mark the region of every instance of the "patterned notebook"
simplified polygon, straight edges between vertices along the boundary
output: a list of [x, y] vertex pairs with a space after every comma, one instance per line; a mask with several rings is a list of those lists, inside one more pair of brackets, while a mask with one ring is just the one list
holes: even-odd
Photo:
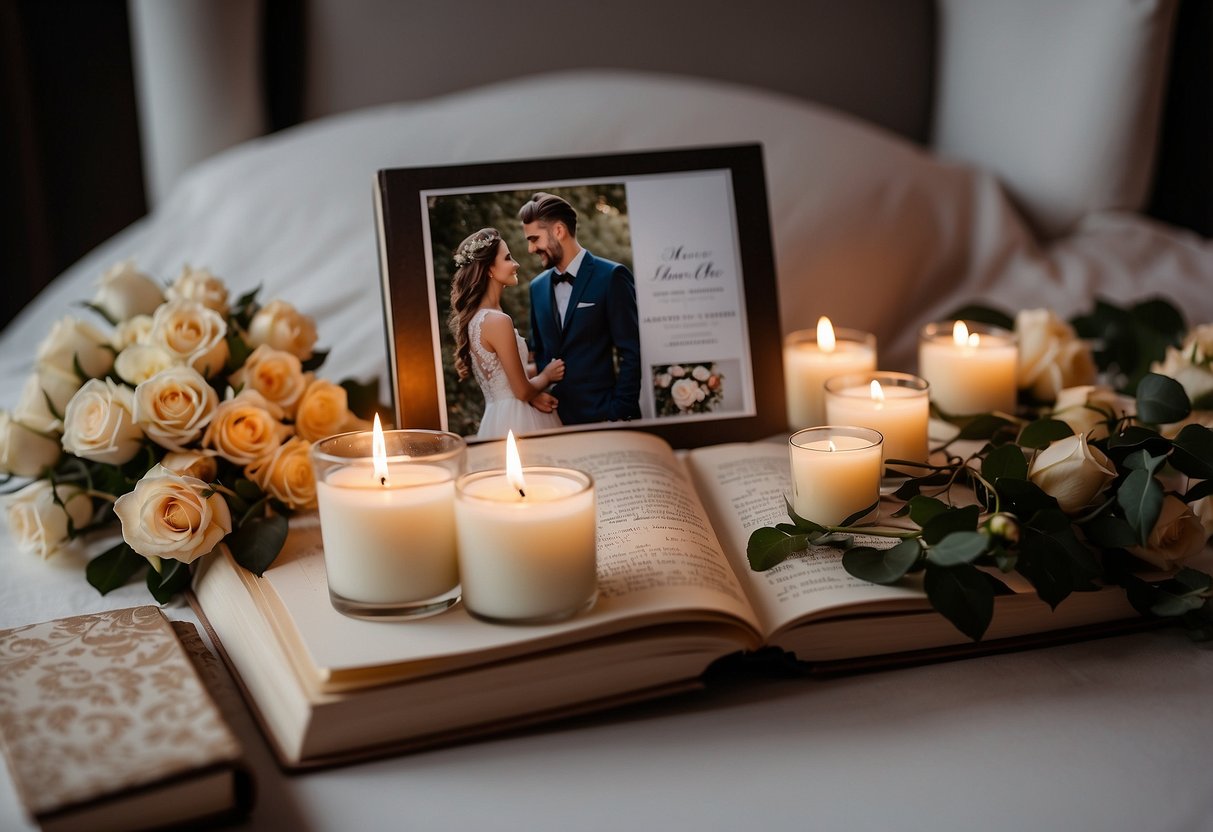
[[73, 617], [0, 631], [0, 739], [17, 791], [28, 811], [45, 829], [144, 829], [246, 812], [252, 803], [251, 779], [240, 761], [241, 751], [171, 624], [154, 605]]

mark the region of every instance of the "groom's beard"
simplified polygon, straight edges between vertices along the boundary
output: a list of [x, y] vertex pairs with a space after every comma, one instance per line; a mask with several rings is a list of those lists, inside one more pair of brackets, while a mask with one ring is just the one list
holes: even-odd
[[537, 252], [544, 268], [551, 268], [557, 266], [563, 259], [563, 249], [561, 244], [558, 242], [553, 242], [546, 248], [540, 248]]

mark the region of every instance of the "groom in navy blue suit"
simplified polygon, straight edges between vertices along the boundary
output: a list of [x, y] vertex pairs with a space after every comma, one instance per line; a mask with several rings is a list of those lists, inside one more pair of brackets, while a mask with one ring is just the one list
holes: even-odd
[[637, 305], [634, 278], [626, 266], [595, 256], [577, 244], [577, 213], [569, 203], [555, 194], [536, 193], [519, 211], [530, 254], [539, 255], [545, 270], [530, 283], [531, 315], [531, 345], [539, 371], [556, 357], [565, 360], [566, 376], [551, 389], [558, 401], [557, 412], [565, 425], [639, 418], [640, 358]]

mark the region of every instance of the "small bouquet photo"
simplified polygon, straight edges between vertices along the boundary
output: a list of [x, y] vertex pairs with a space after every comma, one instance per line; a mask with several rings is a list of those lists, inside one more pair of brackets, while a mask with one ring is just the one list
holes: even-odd
[[712, 412], [722, 399], [724, 377], [712, 362], [660, 365], [652, 367], [656, 415], [660, 417]]
[[190, 585], [189, 564], [226, 542], [239, 564], [259, 575], [273, 562], [286, 539], [288, 514], [316, 507], [315, 484], [308, 454], [313, 441], [367, 424], [359, 417], [376, 407], [376, 384], [332, 383], [314, 375], [328, 354], [317, 351], [315, 322], [281, 299], [261, 306], [255, 290], [231, 302], [224, 282], [206, 270], [187, 267], [165, 288], [126, 261], [106, 270], [88, 307], [108, 324], [108, 331], [70, 316], [57, 321], [36, 352], [35, 366], [12, 413], [0, 411], [0, 471], [10, 488], [4, 499], [9, 529], [19, 547], [46, 559], [88, 533], [119, 523], [123, 541], [89, 562], [86, 579], [103, 594], [128, 582], [145, 568], [148, 591], [162, 604]]

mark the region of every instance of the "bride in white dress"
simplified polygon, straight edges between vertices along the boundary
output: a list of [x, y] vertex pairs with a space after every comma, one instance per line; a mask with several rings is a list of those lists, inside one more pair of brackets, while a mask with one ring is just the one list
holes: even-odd
[[452, 283], [449, 326], [456, 342], [455, 365], [461, 380], [473, 374], [483, 393], [486, 405], [476, 438], [502, 438], [511, 429], [516, 434], [534, 433], [560, 427], [561, 422], [555, 411], [557, 400], [545, 389], [564, 376], [564, 362], [559, 359], [553, 360], [537, 375], [527, 376], [528, 350], [524, 339], [517, 333], [512, 320], [501, 308], [501, 297], [505, 288], [518, 285], [518, 265], [496, 228], [485, 228], [472, 234], [460, 244], [454, 257], [457, 267]]

